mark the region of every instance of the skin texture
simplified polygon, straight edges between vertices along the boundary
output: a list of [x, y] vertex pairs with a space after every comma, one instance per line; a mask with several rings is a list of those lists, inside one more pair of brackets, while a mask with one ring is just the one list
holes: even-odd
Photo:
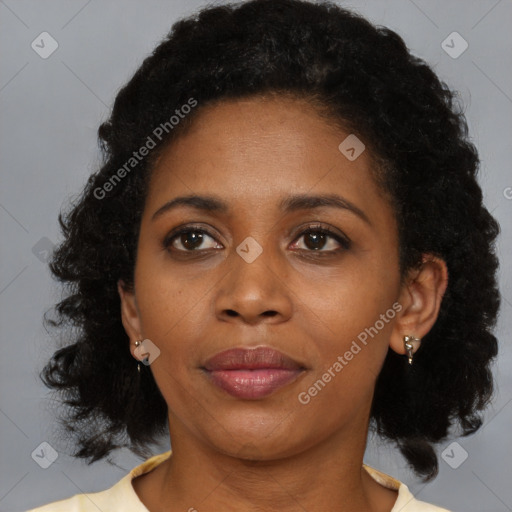
[[[434, 325], [448, 280], [445, 262], [425, 254], [423, 267], [409, 273], [404, 283], [400, 282], [397, 227], [392, 208], [371, 175], [372, 161], [367, 151], [351, 162], [337, 149], [348, 134], [328, 122], [303, 100], [264, 98], [227, 101], [205, 108], [189, 131], [166, 148], [158, 160], [151, 179], [140, 230], [133, 292], [119, 283], [123, 322], [134, 354], [136, 340], [150, 339], [161, 351], [150, 367], [168, 406], [173, 456], [153, 471], [134, 480], [133, 487], [150, 512], [196, 509], [203, 511], [304, 510], [390, 512], [398, 494], [374, 482], [362, 468], [374, 384], [389, 347], [404, 355], [403, 336], [407, 334], [422, 338]], [[276, 348], [307, 367], [298, 379], [262, 400], [239, 400], [211, 385], [201, 368], [207, 359], [226, 348], [264, 346]], [[307, 390], [347, 351], [360, 332], [373, 325], [397, 301], [403, 308], [306, 406], [299, 402], [298, 394]], [[362, 211], [368, 222], [348, 209], [325, 207], [282, 213], [278, 203], [291, 194], [338, 194]], [[157, 210], [174, 198], [191, 194], [213, 195], [227, 203], [227, 212], [205, 212], [184, 205], [151, 219]], [[172, 230], [184, 224], [209, 231], [199, 249], [187, 252], [179, 235], [165, 248], [164, 241]], [[351, 240], [348, 250], [329, 235], [318, 251], [303, 232], [320, 224]], [[235, 249], [250, 235], [264, 250], [251, 264], [243, 260]]]

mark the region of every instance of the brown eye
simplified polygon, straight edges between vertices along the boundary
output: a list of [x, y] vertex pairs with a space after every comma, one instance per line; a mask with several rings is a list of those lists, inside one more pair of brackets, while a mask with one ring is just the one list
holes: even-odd
[[179, 239], [178, 239], [184, 248], [188, 250], [192, 250], [198, 248], [203, 242], [203, 238], [204, 238], [202, 233], [190, 231], [190, 232], [180, 234]]
[[313, 250], [317, 250], [321, 249], [325, 246], [326, 242], [329, 237], [323, 233], [308, 232], [304, 237], [304, 242], [307, 248]]
[[[301, 250], [323, 252], [337, 252], [341, 249], [348, 249], [350, 246], [350, 241], [326, 228], [311, 228], [302, 233], [295, 243], [295, 248]], [[302, 239], [304, 240], [302, 244], [297, 243]]]
[[199, 250], [217, 248], [223, 247], [215, 241], [213, 237], [203, 230], [189, 228], [185, 228], [168, 236], [164, 242], [164, 246], [167, 248], [171, 247], [175, 250], [185, 252], [191, 252]]

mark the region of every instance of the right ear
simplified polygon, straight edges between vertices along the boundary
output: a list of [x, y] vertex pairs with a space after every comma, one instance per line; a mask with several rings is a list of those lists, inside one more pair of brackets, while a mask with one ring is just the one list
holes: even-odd
[[119, 280], [117, 284], [121, 302], [121, 311], [122, 323], [126, 332], [130, 339], [130, 344], [134, 345], [136, 340], [142, 340], [140, 317], [136, 301], [134, 290], [129, 289], [123, 281]]

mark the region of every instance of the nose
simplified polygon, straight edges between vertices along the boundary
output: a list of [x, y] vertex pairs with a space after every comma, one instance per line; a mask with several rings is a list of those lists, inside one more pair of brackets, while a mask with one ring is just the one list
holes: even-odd
[[230, 270], [220, 283], [215, 298], [215, 311], [218, 318], [223, 321], [237, 321], [252, 325], [260, 323], [282, 323], [291, 317], [293, 306], [291, 289], [286, 284], [286, 277], [285, 262], [278, 262], [278, 256], [264, 250], [255, 260], [249, 263], [242, 258], [235, 252], [229, 257]]

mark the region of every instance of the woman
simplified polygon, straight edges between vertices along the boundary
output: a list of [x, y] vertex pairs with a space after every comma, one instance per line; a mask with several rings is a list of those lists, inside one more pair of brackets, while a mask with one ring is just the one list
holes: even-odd
[[331, 3], [317, 4], [295, 0], [253, 0], [239, 5], [211, 7], [178, 23], [117, 96], [111, 117], [98, 130], [106, 154], [103, 166], [90, 179], [79, 201], [61, 221], [64, 239], [51, 264], [52, 273], [69, 286], [69, 295], [58, 306], [60, 324], [74, 326], [74, 342], [56, 352], [42, 374], [47, 386], [61, 390], [70, 406], [65, 425], [76, 436], [77, 456], [96, 462], [121, 445], [146, 458], [146, 448], [161, 436], [169, 434], [173, 450], [150, 458], [111, 488], [97, 494], [80, 495], [33, 510], [41, 511], [192, 511], [315, 510], [355, 512], [430, 512], [447, 510], [415, 500], [406, 485], [362, 463], [369, 427], [395, 443], [416, 473], [427, 481], [437, 475], [438, 463], [433, 447], [456, 426], [469, 435], [481, 425], [480, 413], [494, 390], [489, 366], [498, 349], [492, 331], [499, 306], [493, 245], [499, 227], [484, 206], [476, 178], [478, 157], [452, 93], [423, 61], [411, 55], [399, 36]]

